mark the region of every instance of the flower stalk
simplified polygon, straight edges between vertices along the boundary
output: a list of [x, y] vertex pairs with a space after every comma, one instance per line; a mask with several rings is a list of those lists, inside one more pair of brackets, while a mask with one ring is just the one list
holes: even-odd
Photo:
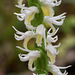
[[[23, 3], [23, 0], [18, 0], [18, 5], [15, 6], [22, 10], [19, 12], [21, 13], [15, 13], [13, 14], [17, 15], [17, 19], [20, 21], [23, 21], [24, 19], [24, 23], [26, 27], [29, 30], [25, 32], [21, 32], [17, 30], [14, 26], [12, 26], [13, 28], [16, 32], [16, 34], [14, 34], [15, 38], [17, 41], [24, 40], [23, 44], [23, 48], [22, 48], [18, 46], [16, 47], [24, 51], [28, 52], [28, 54], [20, 54], [18, 55], [20, 59], [22, 62], [26, 61], [30, 61], [28, 62], [28, 66], [29, 70], [37, 72], [35, 73], [37, 74], [33, 73], [33, 75], [48, 75], [48, 72], [50, 72], [54, 75], [65, 75], [69, 74], [65, 71], [63, 74], [60, 70], [61, 69], [65, 69], [71, 66], [63, 67], [58, 67], [55, 65], [54, 64], [56, 60], [55, 61], [56, 55], [60, 52], [56, 48], [60, 46], [60, 42], [59, 45], [52, 45], [52, 43], [54, 43], [58, 40], [58, 36], [56, 34], [59, 28], [56, 29], [54, 26], [55, 25], [61, 26], [63, 23], [66, 16], [64, 15], [67, 13], [60, 14], [62, 15], [54, 16], [54, 12], [53, 7], [58, 6], [61, 4], [61, 0], [57, 1], [58, 0], [28, 0], [28, 7], [25, 7], [25, 4], [21, 4]], [[33, 51], [29, 49], [28, 48], [27, 46], [30, 39], [31, 39], [34, 38], [35, 40], [35, 49]], [[50, 27], [50, 28], [47, 32], [47, 25], [51, 26]], [[35, 64], [34, 65], [34, 66], [31, 65]]]

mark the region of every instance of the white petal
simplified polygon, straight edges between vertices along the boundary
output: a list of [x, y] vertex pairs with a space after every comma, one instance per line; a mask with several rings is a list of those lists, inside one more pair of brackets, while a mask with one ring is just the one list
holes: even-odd
[[58, 25], [62, 25], [64, 21], [64, 19], [61, 19], [61, 21], [55, 21], [57, 20], [52, 21], [53, 24]]
[[44, 28], [45, 30], [44, 25], [43, 26], [42, 24], [38, 26], [36, 30], [36, 34], [41, 34], [39, 35], [44, 36]]
[[13, 26], [12, 26], [14, 30], [15, 30], [17, 34], [22, 35], [25, 33], [19, 31]]
[[45, 30], [47, 29], [44, 29], [44, 44], [46, 50], [46, 34]]
[[28, 67], [31, 71], [35, 71], [36, 69], [36, 67], [33, 68], [33, 66], [32, 68], [33, 62], [37, 59], [33, 58], [35, 59], [30, 59], [28, 63]]
[[51, 37], [51, 35], [47, 35], [47, 40], [49, 43], [54, 42], [54, 43], [58, 40], [58, 36], [53, 37], [55, 38]]
[[21, 61], [27, 61], [33, 58], [37, 58], [40, 57], [40, 51], [39, 51], [35, 50], [37, 51], [32, 51], [27, 54], [28, 55], [24, 54], [19, 54], [19, 57]]
[[32, 50], [22, 48], [18, 46], [15, 46], [18, 48], [22, 50], [23, 51], [30, 52]]
[[[63, 13], [63, 14], [53, 17], [45, 16], [44, 18], [44, 22], [47, 22], [51, 24], [51, 23], [57, 25], [62, 25], [64, 20], [66, 16], [63, 16], [67, 13]], [[58, 21], [59, 20], [61, 21]]]
[[59, 44], [54, 46], [56, 48], [58, 48], [61, 44], [60, 42]]
[[21, 61], [28, 61], [29, 60], [28, 56], [25, 55], [27, 54], [23, 55], [25, 54], [20, 54], [18, 55]]
[[23, 46], [26, 50], [27, 48], [28, 50], [27, 45], [30, 39], [35, 37], [35, 33], [32, 31], [27, 31], [25, 35], [24, 44], [23, 42]]
[[66, 70], [63, 74], [60, 70], [59, 67], [56, 66], [50, 63], [48, 66], [50, 70], [51, 73], [55, 75], [67, 75], [69, 73], [66, 73]]
[[46, 50], [48, 51], [55, 56], [56, 54], [57, 49], [53, 46], [50, 44], [48, 46], [47, 44]]
[[13, 34], [15, 35], [15, 39], [19, 41], [19, 40], [23, 40], [25, 38], [24, 35], [20, 36], [16, 35], [17, 34]]
[[57, 30], [53, 33], [50, 35], [53, 36], [58, 32], [59, 28], [57, 28]]
[[26, 15], [24, 14], [13, 13], [16, 15], [17, 15], [17, 19], [20, 21], [23, 21], [25, 19]]
[[38, 26], [36, 30], [36, 36], [37, 34], [36, 40], [37, 38], [36, 42], [38, 46], [41, 46], [42, 40], [43, 37], [44, 39], [44, 44], [46, 48], [46, 38], [45, 29], [44, 24], [43, 26], [42, 24]]
[[66, 67], [60, 67], [58, 66], [59, 69], [66, 69], [72, 66], [73, 65], [70, 65]]
[[26, 49], [28, 49], [27, 46], [28, 43], [30, 39], [31, 39], [35, 36], [30, 36], [26, 38], [25, 38], [23, 43], [23, 47]]
[[24, 22], [26, 26], [27, 29], [30, 30], [35, 30], [37, 28], [32, 26], [33, 25], [28, 25]]

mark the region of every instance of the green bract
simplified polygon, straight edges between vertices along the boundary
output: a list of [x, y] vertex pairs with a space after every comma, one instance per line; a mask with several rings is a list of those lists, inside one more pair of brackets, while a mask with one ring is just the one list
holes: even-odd
[[36, 27], [41, 24], [43, 23], [44, 17], [43, 11], [42, 11], [39, 0], [28, 0], [28, 5], [31, 6], [35, 6], [39, 9], [39, 13], [36, 13], [33, 20], [32, 19], [31, 24], [35, 27]]
[[41, 55], [40, 58], [36, 59], [34, 63], [34, 65], [36, 68], [36, 72], [39, 74], [44, 74], [48, 75], [47, 71], [48, 73], [47, 69], [48, 61], [48, 56], [47, 56], [45, 51], [41, 49], [39, 49]]

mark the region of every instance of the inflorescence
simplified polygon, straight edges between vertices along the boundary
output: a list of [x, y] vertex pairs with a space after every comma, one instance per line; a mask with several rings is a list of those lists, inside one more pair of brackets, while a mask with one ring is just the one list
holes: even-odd
[[[65, 69], [71, 66], [63, 67], [59, 67], [55, 65], [54, 64], [56, 60], [55, 61], [56, 56], [59, 52], [56, 48], [60, 46], [61, 43], [60, 43], [57, 45], [52, 45], [52, 43], [54, 43], [58, 40], [58, 36], [56, 34], [59, 29], [58, 27], [57, 29], [53, 26], [56, 25], [60, 26], [62, 25], [64, 20], [66, 16], [64, 15], [67, 13], [60, 14], [62, 15], [54, 16], [54, 12], [53, 7], [58, 6], [61, 4], [61, 0], [57, 1], [59, 0], [27, 0], [28, 2], [28, 6], [30, 7], [25, 7], [25, 4], [21, 4], [23, 3], [23, 0], [18, 0], [18, 5], [15, 6], [22, 10], [19, 12], [21, 13], [15, 13], [13, 14], [17, 15], [17, 19], [20, 21], [24, 21], [24, 23], [26, 27], [29, 30], [25, 32], [21, 32], [17, 30], [14, 26], [12, 26], [16, 32], [15, 37], [15, 39], [19, 41], [20, 40], [24, 40], [23, 45], [24, 48], [17, 46], [17, 48], [22, 49], [20, 50], [25, 51], [29, 54], [20, 54], [18, 55], [21, 61], [29, 61], [28, 64], [29, 71], [30, 70], [36, 72], [36, 74], [34, 72], [33, 75], [49, 75], [48, 74], [48, 72], [50, 72], [54, 75], [67, 75], [68, 73], [67, 74], [66, 69], [64, 73], [62, 73], [60, 69]], [[27, 49], [29, 48], [27, 46], [29, 41], [31, 39], [34, 38], [35, 40], [35, 46], [34, 50]], [[49, 28], [51, 29], [47, 30], [47, 26], [51, 27]]]

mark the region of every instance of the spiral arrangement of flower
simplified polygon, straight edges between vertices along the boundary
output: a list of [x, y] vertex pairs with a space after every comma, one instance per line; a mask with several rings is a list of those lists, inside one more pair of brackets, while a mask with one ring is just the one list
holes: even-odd
[[[12, 26], [16, 32], [15, 37], [15, 39], [19, 41], [20, 40], [24, 40], [23, 45], [24, 48], [18, 46], [16, 47], [22, 50], [27, 52], [29, 54], [20, 54], [18, 55], [21, 61], [29, 61], [28, 64], [29, 71], [30, 70], [36, 72], [36, 74], [34, 72], [33, 75], [49, 75], [48, 74], [48, 72], [50, 72], [54, 75], [67, 75], [68, 73], [67, 74], [66, 69], [64, 73], [62, 73], [60, 69], [65, 69], [71, 66], [63, 67], [59, 67], [55, 65], [54, 64], [56, 60], [55, 61], [56, 56], [59, 52], [56, 48], [60, 46], [60, 42], [59, 45], [52, 45], [52, 43], [54, 43], [58, 40], [58, 36], [56, 34], [59, 28], [56, 29], [53, 25], [54, 23], [54, 25], [58, 25], [58, 26], [62, 25], [64, 20], [66, 16], [64, 15], [67, 13], [60, 14], [62, 15], [54, 16], [54, 12], [53, 7], [58, 6], [61, 4], [61, 0], [57, 1], [59, 0], [27, 0], [28, 2], [28, 6], [30, 7], [25, 7], [25, 4], [21, 4], [23, 3], [23, 0], [18, 0], [18, 5], [15, 6], [21, 9], [21, 12], [19, 13], [15, 13], [13, 14], [17, 15], [17, 19], [20, 21], [23, 21], [24, 19], [24, 23], [27, 29], [29, 30], [25, 32], [26, 33], [18, 31], [14, 26]], [[35, 40], [35, 49], [33, 50], [28, 49], [27, 45], [30, 39], [31, 39], [34, 38]], [[47, 31], [47, 26], [50, 26], [50, 29], [48, 30]]]

